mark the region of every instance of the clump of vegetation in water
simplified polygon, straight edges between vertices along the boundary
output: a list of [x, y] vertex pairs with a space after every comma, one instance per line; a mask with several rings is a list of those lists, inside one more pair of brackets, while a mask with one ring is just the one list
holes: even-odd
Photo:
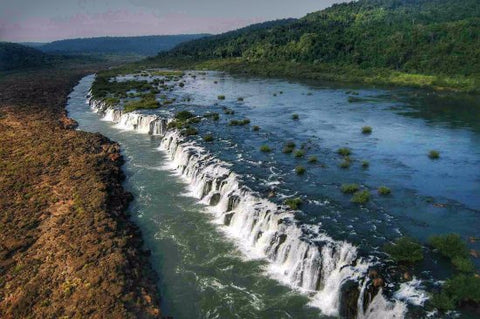
[[263, 145], [260, 147], [260, 151], [265, 152], [267, 153], [272, 151], [270, 147], [267, 145]]
[[287, 199], [284, 201], [284, 205], [288, 206], [289, 208], [293, 210], [297, 210], [302, 204], [302, 199], [298, 197], [296, 198], [291, 198]]
[[183, 88], [185, 86], [184, 82], [181, 82], [177, 85], [179, 85], [179, 87]]
[[413, 264], [420, 261], [424, 258], [423, 254], [422, 245], [413, 239], [408, 237], [399, 237], [394, 243], [385, 245], [384, 249], [396, 262], [409, 264]]
[[480, 278], [472, 274], [458, 274], [447, 280], [443, 286], [441, 292], [433, 295], [430, 301], [434, 307], [442, 311], [454, 310], [459, 305], [463, 303], [478, 304], [480, 303]]
[[295, 171], [297, 175], [303, 175], [306, 171], [306, 169], [302, 166], [300, 165], [296, 167], [295, 170]]
[[372, 127], [368, 126], [364, 126], [363, 128], [362, 126], [362, 134], [366, 134], [367, 135], [372, 133]]
[[259, 131], [260, 129], [260, 127], [256, 125], [254, 125], [252, 129], [254, 131]]
[[219, 119], [220, 118], [218, 113], [214, 112], [215, 113], [207, 113], [203, 116], [206, 118], [210, 118], [215, 121], [218, 121]]
[[368, 161], [364, 160], [365, 161], [362, 161], [361, 165], [363, 169], [365, 169], [369, 168], [369, 164], [370, 165]]
[[303, 150], [297, 150], [295, 153], [295, 157], [298, 158], [300, 158], [304, 156], [305, 155], [305, 151]]
[[183, 122], [188, 120], [189, 119], [194, 117], [194, 114], [188, 111], [184, 110], [184, 111], [177, 112], [175, 115], [175, 119]]
[[358, 191], [359, 191], [360, 188], [358, 184], [344, 184], [342, 185], [341, 186], [341, 191], [346, 194], [352, 194]]
[[454, 310], [459, 304], [466, 303], [480, 303], [480, 278], [474, 274], [475, 269], [474, 265], [469, 257], [469, 252], [465, 242], [461, 238], [458, 234], [446, 234], [442, 235], [432, 236], [429, 240], [430, 245], [442, 255], [449, 258], [458, 273], [446, 281], [439, 293], [435, 293], [431, 299], [431, 304], [435, 307], [442, 311]]
[[197, 116], [191, 118], [187, 121], [190, 125], [191, 124], [199, 123], [201, 121], [201, 117]]
[[435, 150], [430, 150], [432, 151], [429, 151], [428, 157], [433, 160], [439, 159], [440, 158], [440, 154], [439, 152]]
[[106, 105], [111, 107], [114, 106], [118, 105], [120, 103], [120, 99], [118, 98], [113, 97], [109, 97], [107, 98], [106, 98], [102, 100]]
[[456, 258], [461, 257], [465, 258], [468, 257], [468, 250], [465, 243], [458, 234], [448, 234], [435, 236], [430, 237], [429, 242], [439, 253], [448, 258], [452, 260]]
[[292, 153], [296, 146], [296, 144], [292, 141], [288, 141], [290, 142], [287, 142], [284, 146], [282, 150], [282, 152], [288, 154]]
[[188, 126], [190, 127], [186, 127], [184, 131], [181, 133], [185, 136], [189, 136], [196, 135], [198, 134], [198, 130], [196, 128], [192, 127]]
[[203, 138], [205, 142], [213, 142], [214, 140], [214, 138], [212, 134], [208, 134], [203, 137]]
[[244, 99], [243, 97], [239, 97], [238, 96], [237, 101], [241, 102], [245, 100]]
[[318, 158], [315, 156], [311, 156], [308, 158], [308, 162], [314, 164], [312, 163], [316, 163], [318, 162]]
[[299, 115], [295, 113], [296, 114], [292, 114], [292, 119], [295, 120], [299, 120]]
[[236, 113], [231, 109], [225, 107], [223, 108], [224, 114], [228, 115], [232, 115]]
[[347, 169], [350, 168], [351, 164], [351, 159], [347, 156], [346, 156], [343, 161], [339, 164], [339, 167], [343, 169]]
[[349, 148], [345, 147], [341, 148], [340, 147], [337, 151], [338, 154], [342, 156], [347, 156], [351, 155], [351, 150]]
[[251, 122], [250, 121], [247, 117], [247, 119], [241, 120], [231, 120], [229, 123], [230, 126], [242, 126], [247, 125]]
[[351, 201], [351, 202], [359, 204], [363, 204], [367, 203], [370, 199], [370, 193], [368, 190], [364, 190], [362, 191], [358, 191], [354, 193], [352, 198]]
[[225, 95], [218, 95], [217, 99], [218, 97], [218, 100], [225, 100], [226, 96], [225, 98]]
[[155, 109], [159, 107], [160, 106], [159, 102], [155, 99], [155, 97], [148, 96], [136, 101], [132, 101], [125, 104], [123, 108], [124, 112], [130, 112], [141, 109]]
[[378, 189], [378, 193], [381, 195], [385, 196], [391, 194], [391, 189], [385, 186], [380, 186]]

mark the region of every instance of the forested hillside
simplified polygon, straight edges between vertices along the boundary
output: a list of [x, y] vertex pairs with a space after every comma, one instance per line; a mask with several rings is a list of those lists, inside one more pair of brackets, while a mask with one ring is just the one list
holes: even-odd
[[270, 63], [294, 62], [329, 65], [346, 68], [353, 67], [357, 69], [385, 69], [410, 73], [478, 77], [480, 73], [480, 1], [476, 0], [361, 0], [354, 2], [335, 5], [327, 9], [309, 14], [301, 19], [280, 21], [265, 28], [244, 29], [239, 32], [231, 32], [182, 44], [167, 54], [161, 54], [159, 58], [172, 57], [179, 57], [199, 60], [237, 58], [253, 63], [262, 61]]
[[48, 62], [48, 56], [40, 51], [36, 49], [18, 44], [5, 42], [0, 42], [0, 71], [6, 71], [16, 69], [22, 69], [40, 66]]
[[174, 35], [152, 36], [124, 37], [109, 37], [87, 38], [62, 40], [51, 42], [39, 47], [43, 52], [51, 53], [76, 54], [114, 54], [118, 55], [133, 54], [147, 56], [151, 56], [157, 54], [158, 52], [170, 50], [177, 45], [183, 42], [205, 37], [205, 34], [191, 34], [187, 35]]

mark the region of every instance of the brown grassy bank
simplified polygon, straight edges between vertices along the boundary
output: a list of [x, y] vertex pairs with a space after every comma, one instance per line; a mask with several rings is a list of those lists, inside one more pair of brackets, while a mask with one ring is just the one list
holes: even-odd
[[72, 130], [76, 123], [66, 117], [64, 109], [68, 93], [80, 78], [93, 70], [85, 66], [57, 71], [50, 69], [0, 76], [0, 318], [160, 318], [155, 277], [149, 266], [148, 253], [143, 250], [139, 229], [129, 220], [125, 210], [131, 197], [121, 186], [123, 175], [121, 169], [122, 161], [117, 144], [100, 135]]

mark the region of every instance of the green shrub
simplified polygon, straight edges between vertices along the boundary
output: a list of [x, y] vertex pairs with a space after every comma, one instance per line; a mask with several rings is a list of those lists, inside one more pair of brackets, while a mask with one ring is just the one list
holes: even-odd
[[205, 119], [206, 118], [210, 118], [215, 121], [219, 120], [219, 114], [215, 112], [213, 113], [208, 113], [204, 114]]
[[180, 81], [179, 86], [183, 88], [185, 85], [182, 81], [181, 83]]
[[385, 186], [380, 186], [378, 189], [378, 193], [381, 195], [387, 195], [391, 194], [391, 189]]
[[283, 153], [292, 153], [295, 147], [296, 146], [294, 142], [290, 141], [288, 142], [287, 142], [284, 146], [282, 150]]
[[439, 159], [440, 158], [440, 154], [439, 152], [435, 150], [431, 150], [428, 155], [429, 158], [433, 160]]
[[297, 150], [295, 153], [295, 157], [298, 158], [300, 158], [304, 156], [305, 155], [305, 151], [303, 150]]
[[308, 158], [308, 162], [311, 163], [316, 163], [318, 162], [318, 158], [315, 156], [311, 156]]
[[366, 169], [369, 168], [369, 162], [365, 160], [361, 162], [363, 163], [361, 164], [362, 168]]
[[259, 131], [260, 129], [260, 127], [256, 125], [254, 126], [253, 126], [252, 130], [255, 131]]
[[218, 97], [218, 100], [225, 100], [226, 96], [225, 98], [225, 95], [218, 95], [217, 99]]
[[475, 267], [470, 258], [457, 256], [452, 259], [452, 263], [458, 271], [466, 273], [471, 273], [475, 271]]
[[338, 154], [342, 156], [347, 156], [351, 155], [351, 150], [349, 148], [345, 147], [341, 148], [340, 147], [337, 151]]
[[351, 201], [351, 202], [359, 204], [363, 204], [368, 202], [370, 199], [370, 194], [368, 190], [364, 190], [362, 191], [358, 191], [354, 193], [352, 198]]
[[287, 199], [284, 201], [284, 205], [286, 205], [292, 209], [293, 210], [297, 210], [302, 204], [302, 199], [298, 197], [296, 198], [291, 198]]
[[448, 234], [435, 236], [430, 237], [429, 242], [433, 247], [439, 251], [442, 255], [451, 259], [452, 260], [457, 257], [464, 257], [464, 258], [468, 257], [468, 250], [465, 243], [458, 234]]
[[348, 159], [344, 159], [339, 165], [339, 167], [343, 169], [347, 169], [350, 168], [351, 164], [351, 161]]
[[177, 121], [182, 121], [182, 122], [186, 121], [191, 118], [194, 117], [194, 114], [188, 111], [184, 110], [184, 111], [177, 112], [175, 115], [175, 119], [179, 120]]
[[188, 136], [196, 135], [198, 134], [198, 130], [196, 128], [192, 127], [187, 127], [185, 131], [184, 130], [183, 135]]
[[292, 117], [293, 120], [298, 120], [299, 119], [299, 115], [297, 114], [293, 114]]
[[421, 244], [414, 240], [408, 237], [400, 237], [392, 244], [385, 245], [384, 250], [396, 261], [402, 263], [412, 264], [420, 261], [424, 258]]
[[437, 293], [433, 294], [430, 300], [431, 305], [439, 310], [444, 312], [452, 310], [454, 310], [456, 306], [456, 304], [455, 300], [444, 292], [440, 292], [442, 293]]
[[205, 142], [213, 142], [214, 140], [214, 138], [212, 134], [208, 134], [203, 137], [203, 138]]
[[442, 311], [454, 310], [458, 304], [467, 302], [480, 303], [480, 278], [471, 274], [459, 274], [447, 280], [443, 286], [441, 292], [433, 295], [430, 301], [434, 307]]
[[159, 107], [160, 105], [158, 101], [156, 101], [154, 97], [147, 97], [137, 101], [132, 101], [125, 104], [123, 108], [124, 112], [130, 112], [141, 109], [155, 109]]
[[358, 184], [344, 184], [342, 185], [341, 186], [341, 191], [346, 194], [352, 194], [358, 191], [359, 191], [360, 188]]
[[456, 302], [464, 302], [471, 301], [476, 303], [480, 303], [480, 278], [472, 274], [471, 275], [463, 274], [459, 274], [450, 279], [447, 280], [444, 286], [444, 291], [449, 295], [453, 297]]
[[229, 123], [230, 126], [240, 126], [247, 125], [251, 122], [250, 121], [249, 119], [245, 119], [243, 120], [231, 120]]
[[239, 97], [238, 96], [237, 101], [241, 102], [245, 100], [244, 99], [243, 97]]
[[372, 128], [369, 126], [366, 126], [362, 127], [362, 133], [365, 134], [371, 134], [372, 132]]
[[260, 151], [265, 152], [271, 152], [271, 148], [267, 145], [263, 145], [260, 147]]
[[306, 171], [306, 169], [302, 166], [300, 165], [296, 167], [295, 170], [295, 171], [297, 175], [303, 175]]
[[201, 122], [201, 117], [196, 116], [191, 118], [186, 122], [189, 123], [193, 123], [193, 124]]

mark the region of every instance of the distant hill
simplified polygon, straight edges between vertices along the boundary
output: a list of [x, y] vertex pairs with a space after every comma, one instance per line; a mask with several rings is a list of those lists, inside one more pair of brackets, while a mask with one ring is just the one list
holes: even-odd
[[4, 42], [0, 42], [0, 71], [7, 71], [15, 69], [23, 69], [41, 66], [49, 62], [49, 57], [44, 53], [36, 49], [22, 45], [14, 43]]
[[169, 50], [181, 43], [207, 36], [207, 34], [191, 34], [187, 35], [171, 35], [149, 36], [127, 37], [107, 37], [87, 38], [71, 39], [55, 41], [38, 47], [42, 51], [48, 53], [75, 54], [105, 54], [126, 55], [130, 54], [146, 56], [153, 56], [160, 52]]
[[309, 14], [300, 19], [272, 22], [259, 28], [254, 26], [216, 36], [181, 44], [167, 54], [160, 54], [160, 57], [186, 58], [200, 60], [235, 58], [250, 62], [278, 64], [283, 62], [287, 63], [320, 64], [344, 68], [367, 69], [385, 69], [402, 72], [441, 75], [480, 76], [480, 1], [476, 0], [359, 0], [353, 2], [334, 5], [327, 9]]

